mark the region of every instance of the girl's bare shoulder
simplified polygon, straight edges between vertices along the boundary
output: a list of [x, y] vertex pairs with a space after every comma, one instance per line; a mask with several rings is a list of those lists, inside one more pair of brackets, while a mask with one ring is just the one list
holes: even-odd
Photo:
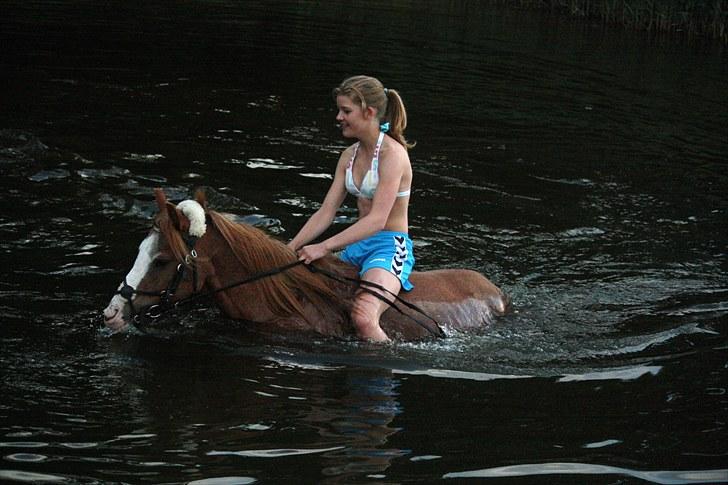
[[382, 154], [381, 158], [385, 159], [390, 160], [396, 163], [409, 163], [409, 157], [407, 149], [394, 139], [390, 137], [387, 137], [387, 141], [384, 146], [382, 150]]

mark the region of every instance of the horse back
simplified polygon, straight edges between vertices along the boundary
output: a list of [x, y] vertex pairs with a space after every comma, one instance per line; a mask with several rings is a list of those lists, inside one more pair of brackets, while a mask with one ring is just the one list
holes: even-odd
[[[414, 287], [410, 292], [401, 292], [400, 297], [417, 306], [448, 330], [470, 330], [484, 327], [491, 323], [494, 316], [501, 316], [510, 310], [510, 300], [506, 294], [484, 276], [476, 271], [464, 269], [444, 269], [420, 272], [414, 271], [409, 278]], [[390, 309], [383, 315], [382, 324], [386, 326], [385, 331], [391, 330], [407, 338], [427, 337], [427, 331]], [[408, 311], [413, 316], [422, 321], [422, 315]]]
[[438, 301], [454, 303], [471, 298], [486, 300], [491, 300], [495, 310], [500, 314], [507, 312], [508, 300], [506, 296], [500, 289], [484, 276], [476, 271], [465, 269], [443, 269], [420, 272], [414, 271], [410, 276], [410, 280], [414, 286], [413, 290], [406, 295], [414, 301]]

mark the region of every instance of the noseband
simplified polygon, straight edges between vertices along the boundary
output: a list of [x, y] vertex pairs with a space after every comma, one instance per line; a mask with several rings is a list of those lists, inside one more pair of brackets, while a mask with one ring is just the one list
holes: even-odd
[[[194, 247], [197, 241], [197, 237], [191, 236], [184, 238], [189, 251], [184, 260], [178, 264], [176, 271], [166, 289], [159, 291], [154, 291], [138, 290], [129, 285], [125, 276], [122, 287], [114, 293], [119, 295], [129, 303], [133, 319], [136, 324], [152, 322], [157, 320], [167, 311], [175, 307], [180, 302], [174, 303], [170, 302], [171, 298], [175, 295], [179, 287], [185, 276], [186, 270], [188, 266], [192, 268], [193, 292], [197, 291], [198, 276], [195, 261], [198, 255]], [[136, 295], [157, 297], [160, 299], [159, 303], [148, 306], [143, 311], [137, 311], [133, 303], [133, 299]]]

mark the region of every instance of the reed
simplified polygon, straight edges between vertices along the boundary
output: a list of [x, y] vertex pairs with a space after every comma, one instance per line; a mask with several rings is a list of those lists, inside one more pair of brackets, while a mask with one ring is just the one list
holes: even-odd
[[599, 20], [608, 24], [617, 24], [634, 29], [662, 33], [682, 33], [692, 38], [698, 37], [711, 38], [728, 44], [728, 30], [725, 25], [728, 18], [728, 0], [503, 0], [499, 3], [529, 8], [546, 8], [555, 12], [564, 12], [574, 16]]

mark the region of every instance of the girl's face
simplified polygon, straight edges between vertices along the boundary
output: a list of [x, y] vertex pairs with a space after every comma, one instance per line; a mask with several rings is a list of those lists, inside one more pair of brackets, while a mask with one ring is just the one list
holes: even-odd
[[371, 121], [372, 117], [368, 110], [362, 110], [361, 106], [353, 101], [349, 96], [343, 95], [339, 95], [336, 99], [338, 110], [336, 120], [339, 124], [341, 128], [343, 136], [347, 138], [359, 138], [358, 135], [362, 133]]

